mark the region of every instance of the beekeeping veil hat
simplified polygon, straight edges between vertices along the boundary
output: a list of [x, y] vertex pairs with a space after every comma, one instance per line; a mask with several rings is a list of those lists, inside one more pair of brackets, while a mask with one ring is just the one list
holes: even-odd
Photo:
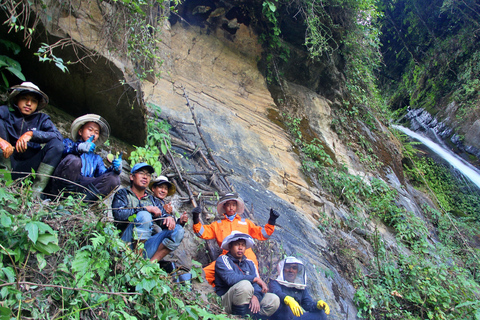
[[[276, 280], [280, 284], [288, 287], [295, 288], [303, 291], [306, 287], [307, 281], [306, 271], [303, 262], [296, 258], [290, 256], [280, 261], [277, 266], [278, 276]], [[294, 279], [289, 279], [295, 273], [289, 268], [295, 268], [298, 270]], [[290, 280], [289, 282], [286, 278]]]

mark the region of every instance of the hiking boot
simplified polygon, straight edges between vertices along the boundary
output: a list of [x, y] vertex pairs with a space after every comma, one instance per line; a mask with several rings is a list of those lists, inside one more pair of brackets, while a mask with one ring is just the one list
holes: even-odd
[[248, 315], [250, 311], [249, 308], [249, 304], [245, 304], [243, 305], [232, 305], [231, 312], [232, 315], [238, 315], [243, 317], [244, 318]]

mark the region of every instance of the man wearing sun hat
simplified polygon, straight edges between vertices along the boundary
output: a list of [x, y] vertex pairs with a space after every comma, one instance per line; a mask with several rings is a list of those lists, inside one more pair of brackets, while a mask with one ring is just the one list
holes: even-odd
[[[209, 225], [203, 225], [200, 221], [199, 216], [202, 210], [200, 207], [194, 208], [192, 212], [194, 225], [193, 228], [194, 233], [199, 237], [206, 240], [215, 239], [220, 247], [224, 239], [234, 230], [248, 234], [258, 240], [267, 240], [274, 232], [276, 220], [279, 216], [278, 212], [272, 208], [270, 211], [270, 216], [268, 222], [264, 227], [258, 226], [248, 219], [239, 216], [243, 213], [245, 207], [243, 199], [236, 193], [228, 193], [219, 200], [217, 204], [217, 212], [224, 215], [224, 218]], [[214, 287], [214, 266], [215, 262], [213, 262], [203, 269], [205, 273], [206, 280]], [[246, 257], [254, 262], [258, 269], [258, 262], [255, 253], [250, 248], [245, 251]], [[226, 250], [221, 254], [226, 254]]]
[[[152, 261], [160, 261], [168, 254], [177, 248], [182, 240], [184, 235], [184, 228], [176, 225], [174, 219], [166, 213], [158, 199], [146, 191], [150, 183], [154, 168], [146, 163], [137, 163], [132, 167], [130, 175], [130, 186], [119, 190], [115, 194], [112, 203], [112, 208], [116, 226], [122, 231], [121, 236], [122, 240], [130, 244], [134, 248], [138, 248], [140, 243], [144, 243], [144, 255]], [[154, 219], [162, 221], [162, 231], [153, 235], [153, 223]]]
[[245, 257], [245, 251], [253, 246], [254, 240], [250, 235], [236, 231], [234, 231], [224, 239], [220, 247], [228, 253], [217, 258], [215, 266], [215, 292], [221, 297], [222, 303], [227, 313], [244, 316], [249, 314], [256, 318], [272, 316], [278, 308], [280, 303], [278, 296], [268, 292], [268, 288], [266, 284], [259, 276], [258, 271], [255, 265], [252, 261]]
[[12, 178], [16, 179], [35, 170], [36, 174], [32, 188], [37, 194], [43, 191], [61, 158], [62, 147], [62, 136], [53, 123], [48, 115], [38, 112], [48, 105], [49, 97], [34, 84], [29, 81], [9, 88], [9, 97], [10, 109], [7, 105], [0, 106], [0, 168], [12, 171]]
[[56, 169], [54, 175], [64, 179], [54, 179], [52, 185], [52, 192], [59, 193], [63, 189], [67, 191], [73, 191], [85, 194], [84, 200], [91, 201], [98, 200], [98, 196], [103, 196], [107, 195], [120, 184], [120, 176], [122, 162], [121, 157], [113, 160], [113, 164], [107, 169], [104, 164], [103, 160], [98, 154], [94, 153], [96, 147], [103, 145], [110, 135], [110, 128], [108, 122], [101, 116], [94, 114], [87, 114], [74, 120], [71, 126], [71, 135], [72, 139], [67, 138], [63, 140], [64, 146], [63, 155], [64, 157]]
[[318, 319], [321, 320], [326, 320], [330, 310], [328, 304], [322, 300], [314, 301], [307, 290], [307, 277], [305, 267], [302, 261], [294, 257], [290, 256], [280, 261], [277, 267], [278, 275], [275, 280], [271, 279], [269, 283], [269, 288], [271, 292], [276, 294], [280, 299], [280, 307], [276, 313], [270, 318], [276, 320], [291, 320], [295, 319], [312, 320]]

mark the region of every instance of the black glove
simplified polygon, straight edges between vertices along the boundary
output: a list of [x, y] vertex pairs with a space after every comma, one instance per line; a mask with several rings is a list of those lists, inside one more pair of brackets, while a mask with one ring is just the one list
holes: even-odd
[[198, 206], [194, 208], [191, 213], [192, 213], [193, 217], [193, 223], [195, 224], [199, 223], [199, 216], [202, 211], [202, 210], [201, 206]]
[[268, 224], [275, 226], [276, 219], [281, 215], [277, 212], [277, 211], [272, 208], [271, 208], [270, 212], [270, 216], [268, 222]]

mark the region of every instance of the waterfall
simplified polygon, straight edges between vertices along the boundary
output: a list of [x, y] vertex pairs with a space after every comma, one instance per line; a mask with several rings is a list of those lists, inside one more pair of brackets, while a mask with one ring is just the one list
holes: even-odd
[[400, 126], [396, 125], [392, 125], [392, 127], [401, 131], [411, 137], [421, 142], [427, 147], [445, 160], [456, 169], [480, 188], [480, 172], [471, 165], [455, 154], [439, 145], [431, 140], [407, 128]]

